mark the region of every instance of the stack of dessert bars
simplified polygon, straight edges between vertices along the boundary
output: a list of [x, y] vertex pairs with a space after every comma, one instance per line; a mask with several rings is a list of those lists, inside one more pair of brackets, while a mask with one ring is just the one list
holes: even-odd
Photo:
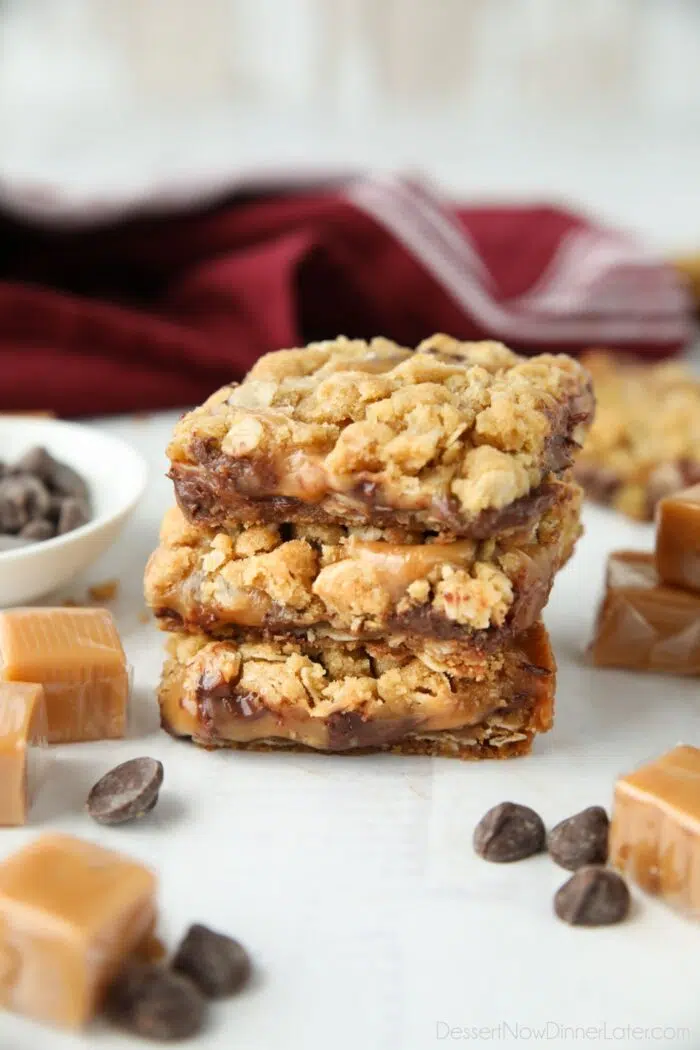
[[170, 638], [159, 696], [163, 728], [205, 746], [343, 752], [366, 749], [470, 758], [504, 757], [529, 752], [534, 735], [551, 727], [556, 668], [541, 616], [556, 572], [569, 558], [579, 534], [581, 491], [569, 473], [592, 415], [593, 399], [588, 373], [568, 356], [543, 355], [524, 360], [499, 343], [466, 343], [436, 335], [412, 351], [388, 342], [341, 339], [269, 354], [259, 360], [242, 383], [224, 387], [179, 422], [168, 450], [178, 507], [168, 511], [146, 575], [146, 598]]

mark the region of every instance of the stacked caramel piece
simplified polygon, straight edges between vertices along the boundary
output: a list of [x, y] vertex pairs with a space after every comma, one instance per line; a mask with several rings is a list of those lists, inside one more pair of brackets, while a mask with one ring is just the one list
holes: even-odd
[[591, 652], [594, 663], [599, 666], [687, 675], [700, 675], [700, 484], [663, 498], [658, 505], [655, 553], [628, 550], [613, 552], [608, 559], [605, 592], [598, 614]]
[[412, 351], [385, 340], [338, 340], [270, 354], [260, 359], [242, 383], [224, 387], [179, 422], [168, 451], [178, 506], [165, 515], [159, 547], [146, 569], [146, 598], [171, 638], [159, 696], [163, 727], [206, 746], [314, 749], [335, 752], [367, 748], [468, 758], [503, 757], [529, 751], [534, 735], [552, 725], [555, 665], [541, 617], [556, 572], [570, 555], [580, 531], [580, 489], [569, 477], [570, 466], [592, 416], [593, 398], [587, 372], [569, 357], [545, 355], [526, 360], [497, 343], [464, 343], [436, 335]]

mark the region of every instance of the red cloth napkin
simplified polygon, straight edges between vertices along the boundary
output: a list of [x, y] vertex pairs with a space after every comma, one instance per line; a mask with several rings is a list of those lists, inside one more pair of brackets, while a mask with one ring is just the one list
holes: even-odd
[[675, 352], [691, 339], [692, 300], [675, 271], [633, 239], [555, 207], [453, 207], [414, 181], [383, 177], [337, 181], [314, 187], [236, 194], [215, 205], [184, 209], [176, 202], [158, 214], [132, 210], [104, 221], [90, 209], [91, 225], [29, 221], [10, 212], [0, 216], [0, 410], [49, 409], [66, 416], [186, 406], [201, 400], [220, 384], [242, 375], [262, 352], [341, 334], [367, 337], [380, 333], [410, 347], [437, 330], [465, 339], [495, 338], [526, 352], [608, 346], [659, 356]]

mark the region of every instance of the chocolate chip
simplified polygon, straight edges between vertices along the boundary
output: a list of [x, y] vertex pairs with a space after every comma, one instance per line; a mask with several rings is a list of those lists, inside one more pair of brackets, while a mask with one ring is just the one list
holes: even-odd
[[63, 504], [66, 498], [62, 496], [54, 494], [51, 494], [49, 510], [48, 509], [47, 517], [57, 526]]
[[11, 467], [4, 466], [0, 472], [0, 533], [22, 536], [36, 543], [70, 531], [86, 523], [90, 518], [89, 495], [86, 483], [71, 467], [54, 459], [45, 448], [37, 446], [29, 450]]
[[503, 802], [488, 811], [475, 828], [473, 839], [474, 848], [478, 855], [487, 860], [498, 863], [506, 863], [524, 859], [544, 850], [546, 837], [545, 827], [539, 815], [529, 807], [511, 802]]
[[549, 834], [547, 846], [552, 859], [563, 868], [574, 871], [586, 865], [603, 864], [607, 861], [609, 820], [606, 812], [601, 806], [591, 806], [557, 824]]
[[5, 494], [2, 489], [2, 482], [0, 482], [0, 534], [7, 535], [16, 533], [26, 524], [27, 520], [26, 515], [23, 511], [21, 505], [12, 499], [10, 494]]
[[111, 825], [125, 823], [143, 816], [155, 806], [163, 779], [163, 765], [158, 761], [148, 757], [139, 757], [122, 763], [103, 776], [92, 788], [87, 799], [87, 809], [91, 817], [99, 823]]
[[202, 1030], [205, 1018], [206, 1001], [191, 981], [180, 975], [155, 964], [131, 962], [116, 979], [108, 991], [105, 1001], [105, 1011], [108, 1017], [121, 1028], [140, 1036], [154, 1040], [173, 1042], [191, 1037]]
[[32, 519], [44, 516], [50, 505], [50, 497], [48, 491], [40, 480], [28, 474], [8, 475], [0, 481], [0, 531], [12, 533], [18, 532]]
[[251, 968], [250, 959], [244, 947], [236, 940], [226, 935], [218, 933], [199, 923], [191, 926], [179, 947], [172, 962], [172, 968], [192, 980], [202, 993], [212, 998], [220, 998], [236, 993], [248, 978]]
[[63, 496], [68, 496], [88, 501], [89, 493], [87, 485], [83, 478], [71, 467], [53, 457], [45, 447], [37, 446], [28, 450], [11, 468], [12, 473], [24, 473], [33, 475], [42, 481], [53, 492]]
[[571, 925], [596, 926], [615, 924], [623, 920], [628, 914], [630, 906], [630, 895], [627, 885], [620, 875], [606, 868], [593, 866], [581, 868], [565, 883], [559, 888], [554, 898], [554, 909], [557, 916]]
[[88, 507], [84, 500], [70, 497], [63, 500], [59, 515], [57, 529], [59, 536], [70, 532], [87, 523], [90, 516]]
[[44, 447], [37, 446], [28, 450], [11, 468], [13, 473], [24, 473], [34, 475], [45, 483], [51, 484], [56, 462]]
[[55, 527], [52, 523], [44, 518], [37, 518], [30, 522], [20, 530], [19, 536], [32, 541], [44, 541], [54, 537], [56, 532]]
[[89, 504], [89, 491], [86, 482], [73, 468], [64, 463], [54, 461], [54, 467], [51, 482], [51, 487], [53, 491], [61, 495], [78, 499]]

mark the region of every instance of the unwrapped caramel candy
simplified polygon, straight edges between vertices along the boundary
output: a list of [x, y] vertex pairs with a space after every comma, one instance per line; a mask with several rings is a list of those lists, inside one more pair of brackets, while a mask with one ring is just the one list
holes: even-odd
[[108, 610], [87, 608], [28, 608], [10, 610], [0, 614], [0, 641], [1, 677], [7, 681], [37, 682], [44, 686], [48, 723], [48, 743], [72, 742], [122, 737], [125, 733], [129, 684], [129, 677], [125, 654], [111, 614]]
[[0, 682], [0, 825], [20, 825], [25, 823], [40, 781], [42, 768], [41, 753], [47, 742], [47, 724], [43, 687], [37, 684]]
[[657, 514], [656, 568], [660, 579], [664, 583], [700, 592], [700, 485], [696, 485], [666, 498], [659, 503]]
[[0, 1005], [35, 1019], [67, 1027], [81, 1027], [94, 1013], [107, 986], [129, 955], [154, 928], [156, 878], [146, 867], [112, 851], [67, 835], [45, 835], [0, 864]]
[[677, 908], [700, 917], [700, 749], [688, 746], [679, 746], [656, 760], [617, 780], [609, 842], [609, 862], [639, 884], [647, 892], [658, 895]]
[[599, 611], [591, 651], [593, 662], [599, 667], [614, 667], [689, 675], [700, 675], [700, 596], [659, 583], [652, 554], [628, 551], [611, 553], [608, 561], [605, 596]]

